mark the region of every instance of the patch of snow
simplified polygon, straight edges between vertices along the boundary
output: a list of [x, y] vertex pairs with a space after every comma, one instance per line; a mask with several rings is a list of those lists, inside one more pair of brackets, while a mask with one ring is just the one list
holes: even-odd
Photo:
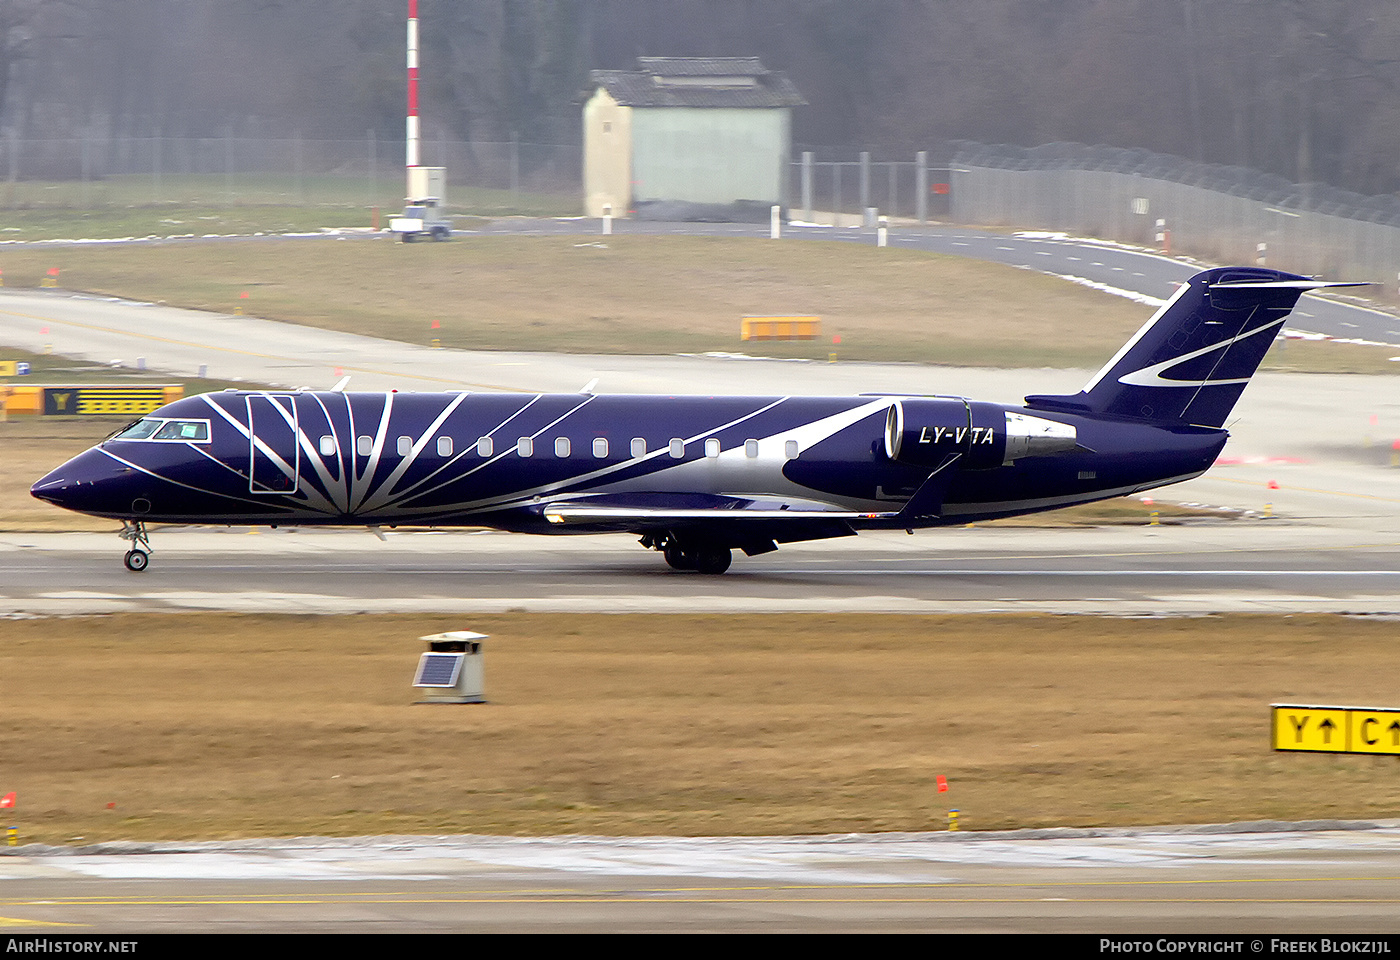
[[1088, 288], [1125, 298], [1144, 305], [1158, 308], [1165, 304], [1166, 300], [1105, 284], [1077, 276], [1061, 274], [1049, 274], [1051, 275]]

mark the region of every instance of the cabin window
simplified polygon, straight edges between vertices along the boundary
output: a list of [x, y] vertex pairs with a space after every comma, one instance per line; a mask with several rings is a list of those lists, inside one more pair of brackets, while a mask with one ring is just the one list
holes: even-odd
[[557, 437], [554, 443], [554, 452], [556, 457], [561, 458], [566, 458], [570, 456], [571, 447], [569, 438], [565, 437]]
[[598, 459], [604, 459], [608, 457], [609, 447], [607, 438], [600, 437], [593, 439], [592, 448], [593, 456]]
[[745, 457], [753, 459], [759, 457], [759, 445], [757, 439], [749, 439], [745, 441]]
[[683, 459], [685, 452], [685, 445], [683, 440], [679, 438], [672, 438], [669, 443], [669, 454], [672, 459]]
[[207, 421], [182, 421], [172, 420], [166, 422], [151, 438], [156, 440], [193, 441], [208, 441], [209, 425]]
[[721, 451], [721, 444], [719, 440], [715, 438], [710, 438], [705, 441], [705, 456], [708, 458], [715, 458], [719, 456]]
[[438, 455], [445, 458], [452, 456], [453, 450], [453, 442], [451, 436], [439, 436], [436, 445]]
[[517, 453], [520, 457], [527, 458], [533, 456], [533, 442], [532, 438], [526, 437], [520, 437], [517, 442], [516, 449]]
[[396, 450], [399, 457], [407, 457], [412, 454], [413, 444], [412, 438], [408, 436], [399, 436], [396, 442]]
[[789, 440], [785, 442], [785, 457], [789, 459], [796, 459], [799, 455], [799, 446], [797, 440]]
[[358, 456], [365, 457], [370, 456], [373, 452], [374, 443], [373, 438], [367, 435], [362, 435], [357, 437], [356, 442], [356, 450]]
[[481, 458], [488, 458], [492, 456], [494, 446], [492, 438], [488, 436], [479, 438], [476, 445], [477, 453]]
[[319, 438], [318, 445], [319, 454], [324, 457], [333, 457], [336, 453], [336, 447], [335, 438], [331, 435], [324, 435]]
[[126, 440], [140, 440], [149, 438], [164, 421], [157, 419], [142, 419], [128, 426], [114, 435], [113, 439]]
[[630, 450], [632, 458], [641, 458], [645, 456], [647, 451], [647, 445], [644, 438], [632, 438], [630, 446]]

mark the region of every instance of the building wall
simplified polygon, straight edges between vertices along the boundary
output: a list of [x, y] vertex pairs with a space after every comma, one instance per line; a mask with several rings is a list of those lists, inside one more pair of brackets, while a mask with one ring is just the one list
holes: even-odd
[[784, 201], [790, 137], [789, 109], [665, 108], [632, 108], [632, 201], [661, 200], [722, 204], [744, 199], [770, 205]]
[[583, 119], [584, 157], [584, 203], [586, 216], [602, 217], [610, 204], [612, 215], [627, 216], [631, 204], [632, 156], [631, 148], [633, 108], [619, 105], [605, 89], [599, 87], [585, 105]]

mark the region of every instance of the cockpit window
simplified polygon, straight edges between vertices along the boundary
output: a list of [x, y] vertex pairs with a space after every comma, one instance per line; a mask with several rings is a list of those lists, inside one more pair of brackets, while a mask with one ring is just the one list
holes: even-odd
[[141, 419], [129, 425], [114, 435], [111, 439], [130, 440], [140, 440], [149, 438], [164, 421], [157, 419]]
[[156, 418], [146, 418], [132, 424], [113, 436], [114, 440], [142, 441], [208, 442], [210, 426], [208, 420], [164, 420]]
[[207, 421], [199, 420], [172, 420], [166, 422], [151, 438], [155, 440], [201, 441], [208, 441], [209, 425]]

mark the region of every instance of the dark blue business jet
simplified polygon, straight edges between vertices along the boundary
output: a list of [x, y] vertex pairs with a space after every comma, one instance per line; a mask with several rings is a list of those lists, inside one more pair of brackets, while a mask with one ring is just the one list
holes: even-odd
[[853, 535], [861, 529], [913, 529], [994, 519], [1130, 494], [1195, 477], [1208, 470], [1227, 440], [1224, 421], [1302, 292], [1335, 285], [1261, 268], [1219, 268], [1193, 276], [1077, 395], [1030, 395], [1022, 407], [952, 397], [870, 394], [852, 397], [725, 397], [583, 394], [260, 392], [226, 390], [169, 403], [56, 469], [31, 487], [35, 497], [78, 512], [122, 521], [128, 570], [147, 568], [149, 523], [269, 525], [481, 526], [528, 533], [631, 532], [678, 570], [722, 574], [736, 548], [753, 557], [787, 543]]

